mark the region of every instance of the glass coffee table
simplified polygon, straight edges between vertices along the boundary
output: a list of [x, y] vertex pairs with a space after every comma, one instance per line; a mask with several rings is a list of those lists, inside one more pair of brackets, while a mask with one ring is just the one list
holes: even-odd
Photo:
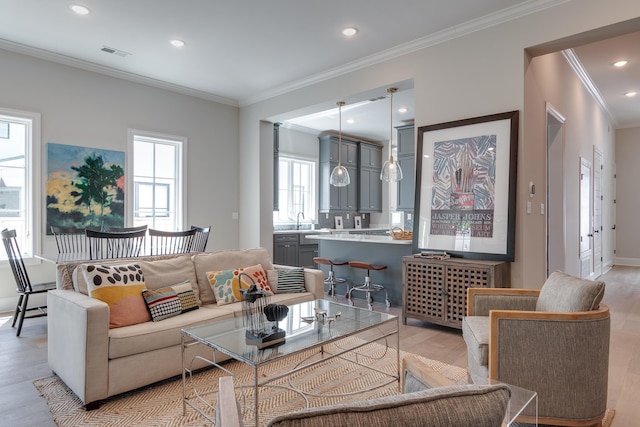
[[[209, 414], [215, 411], [215, 403], [208, 400], [193, 389], [188, 391], [188, 381], [194, 373], [192, 367], [196, 360], [212, 365], [234, 377], [234, 372], [229, 371], [221, 362], [233, 359], [251, 368], [253, 378], [250, 383], [240, 385], [252, 389], [253, 402], [246, 406], [254, 413], [255, 425], [259, 425], [259, 395], [261, 387], [284, 387], [275, 381], [338, 357], [348, 358], [363, 369], [376, 369], [356, 360], [351, 360], [358, 350], [377, 341], [384, 342], [388, 350], [395, 352], [397, 368], [393, 375], [379, 371], [388, 378], [374, 387], [381, 387], [394, 382], [400, 383], [399, 317], [325, 300], [316, 300], [289, 306], [288, 316], [278, 323], [278, 327], [286, 331], [285, 341], [273, 346], [261, 348], [253, 341], [247, 339], [242, 316], [218, 321], [182, 330], [183, 388], [183, 413], [188, 405], [214, 424], [216, 419]], [[211, 360], [196, 356], [188, 361], [184, 351], [193, 345], [204, 345], [213, 349]], [[266, 374], [269, 365], [282, 360], [292, 360], [285, 370]], [[298, 394], [308, 403], [305, 391], [291, 385], [291, 390]]]

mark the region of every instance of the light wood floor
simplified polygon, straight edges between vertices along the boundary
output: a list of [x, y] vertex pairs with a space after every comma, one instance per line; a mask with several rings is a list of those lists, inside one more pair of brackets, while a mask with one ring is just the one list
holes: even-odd
[[[616, 410], [613, 427], [639, 426], [640, 420], [640, 268], [626, 267], [615, 267], [602, 277], [607, 286], [604, 301], [610, 307], [612, 320], [609, 383], [609, 407]], [[21, 426], [30, 425], [44, 427], [55, 426], [44, 400], [38, 394], [31, 381], [51, 374], [47, 361], [47, 339], [46, 318], [25, 320], [21, 337], [15, 337], [15, 330], [11, 326], [11, 314], [0, 315], [0, 366], [2, 371], [0, 381], [0, 426]], [[466, 368], [466, 350], [460, 331], [416, 321], [411, 319], [408, 325], [401, 328], [401, 348], [406, 351]], [[392, 308], [393, 314], [400, 314], [400, 309]]]

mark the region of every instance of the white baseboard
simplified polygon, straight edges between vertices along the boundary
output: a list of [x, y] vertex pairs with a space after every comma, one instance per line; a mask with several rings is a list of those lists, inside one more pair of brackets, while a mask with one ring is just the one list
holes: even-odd
[[624, 258], [616, 257], [614, 261], [615, 265], [630, 266], [640, 267], [640, 259], [636, 258]]

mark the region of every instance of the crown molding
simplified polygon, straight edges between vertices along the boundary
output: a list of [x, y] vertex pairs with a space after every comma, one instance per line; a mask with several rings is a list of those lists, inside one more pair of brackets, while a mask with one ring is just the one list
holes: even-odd
[[564, 49], [562, 54], [567, 62], [589, 93], [594, 99], [612, 122], [615, 128], [618, 124], [604, 99], [586, 70], [573, 49]]
[[531, 0], [522, 4], [516, 5], [499, 11], [435, 33], [394, 47], [315, 75], [284, 85], [271, 89], [253, 97], [247, 98], [239, 101], [239, 106], [244, 107], [256, 103], [343, 75], [436, 45], [485, 29], [568, 2], [570, 0]]
[[210, 101], [235, 107], [239, 106], [237, 100], [182, 86], [124, 71], [63, 55], [49, 51], [9, 41], [4, 39], [0, 39], [0, 49], [22, 54], [81, 69], [145, 85], [207, 100]]

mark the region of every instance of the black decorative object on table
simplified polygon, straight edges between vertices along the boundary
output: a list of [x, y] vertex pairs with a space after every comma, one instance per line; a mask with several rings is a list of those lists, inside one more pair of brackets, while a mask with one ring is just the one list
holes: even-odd
[[[277, 327], [277, 322], [285, 318], [288, 312], [288, 307], [277, 304], [270, 304], [270, 299], [268, 294], [257, 286], [253, 279], [250, 275], [241, 272], [238, 277], [239, 282], [243, 276], [248, 277], [252, 283], [249, 288], [241, 291], [243, 295], [242, 307], [244, 323], [246, 327], [246, 334], [247, 342], [252, 345], [256, 345], [260, 348], [269, 347], [284, 342], [286, 333]], [[274, 325], [266, 322], [276, 322]]]

